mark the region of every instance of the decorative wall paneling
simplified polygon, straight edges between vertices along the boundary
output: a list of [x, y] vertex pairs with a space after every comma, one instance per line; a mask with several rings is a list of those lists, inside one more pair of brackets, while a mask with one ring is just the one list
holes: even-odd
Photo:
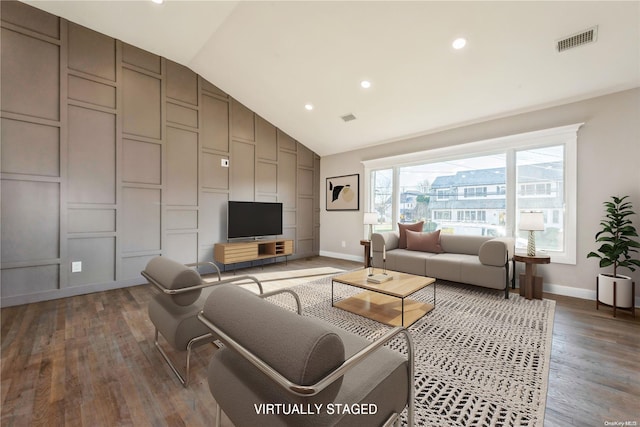
[[[143, 283], [139, 273], [153, 256], [165, 255], [183, 262], [212, 261], [214, 244], [226, 240], [226, 208], [228, 199], [284, 202], [284, 238], [295, 239], [295, 258], [319, 254], [319, 157], [237, 101], [184, 66], [54, 16], [20, 2], [2, 1], [1, 113], [2, 307]], [[82, 271], [71, 273], [71, 262], [82, 262]], [[231, 162], [228, 168], [221, 165], [222, 160]]]

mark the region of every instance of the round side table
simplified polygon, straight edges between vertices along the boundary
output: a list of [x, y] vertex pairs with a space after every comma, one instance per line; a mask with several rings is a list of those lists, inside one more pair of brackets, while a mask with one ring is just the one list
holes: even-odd
[[542, 292], [543, 286], [542, 277], [536, 275], [536, 268], [538, 264], [550, 264], [550, 255], [538, 254], [531, 256], [524, 254], [515, 253], [513, 257], [514, 285], [515, 283], [515, 263], [516, 261], [525, 263], [525, 274], [521, 274], [519, 277], [520, 289], [520, 295], [525, 297], [527, 299], [542, 299]]

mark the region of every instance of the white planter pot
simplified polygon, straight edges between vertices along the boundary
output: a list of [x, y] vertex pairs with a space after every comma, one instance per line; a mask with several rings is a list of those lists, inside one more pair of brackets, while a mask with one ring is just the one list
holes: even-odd
[[629, 308], [633, 307], [632, 291], [633, 283], [632, 279], [630, 277], [619, 275], [615, 278], [611, 275], [603, 274], [598, 274], [598, 298], [599, 302], [612, 306], [614, 306], [614, 280], [616, 283], [616, 301], [615, 306], [621, 308]]

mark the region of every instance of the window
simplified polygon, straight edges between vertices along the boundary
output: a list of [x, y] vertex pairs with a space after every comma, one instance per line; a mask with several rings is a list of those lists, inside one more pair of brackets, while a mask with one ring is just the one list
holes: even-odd
[[[517, 248], [525, 249], [527, 240], [526, 232], [518, 231], [519, 211], [534, 210], [544, 212], [545, 230], [536, 234], [537, 249], [550, 252], [553, 262], [576, 264], [576, 209], [577, 133], [581, 123], [557, 128], [522, 134], [380, 159], [365, 161], [365, 178], [377, 183], [371, 187], [376, 190], [370, 195], [365, 193], [365, 203], [375, 205], [380, 212], [380, 196], [383, 186], [386, 193], [385, 217], [396, 218], [385, 225], [389, 229], [395, 228], [395, 222], [425, 221], [425, 230], [440, 229], [444, 233], [492, 236], [515, 236]], [[387, 177], [386, 187], [379, 184], [381, 174]]]
[[373, 226], [374, 231], [387, 231], [392, 229], [393, 219], [392, 211], [393, 203], [393, 169], [391, 169], [373, 171], [371, 175], [372, 191], [373, 199], [372, 197], [371, 211], [377, 213], [379, 223]]

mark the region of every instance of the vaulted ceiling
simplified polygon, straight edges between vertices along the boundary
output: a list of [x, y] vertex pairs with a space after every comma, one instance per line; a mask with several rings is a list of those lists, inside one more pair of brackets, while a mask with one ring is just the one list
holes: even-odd
[[[148, 1], [26, 1], [32, 5], [187, 66], [281, 129], [323, 156], [604, 94], [640, 86], [640, 1], [540, 1], [536, 2], [336, 1], [193, 1], [167, 0], [161, 5]], [[556, 41], [597, 26], [597, 41], [561, 52], [556, 51]], [[455, 50], [451, 42], [461, 36], [468, 41], [463, 49]], [[341, 117], [352, 113], [357, 119], [345, 122]], [[372, 83], [367, 90], [359, 85], [364, 79]], [[313, 110], [305, 110], [305, 104], [313, 104]]]

